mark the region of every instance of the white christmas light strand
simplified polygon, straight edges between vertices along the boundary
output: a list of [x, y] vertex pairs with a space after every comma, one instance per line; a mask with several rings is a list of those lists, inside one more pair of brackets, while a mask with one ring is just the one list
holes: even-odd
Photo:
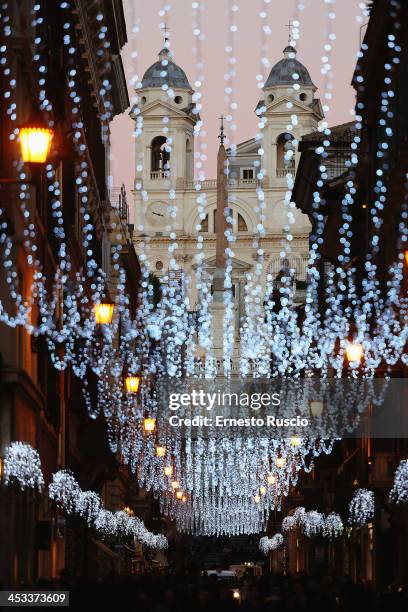
[[395, 473], [393, 486], [390, 492], [389, 497], [390, 501], [399, 504], [408, 504], [408, 460], [406, 459], [400, 462]]
[[4, 458], [4, 470], [3, 477], [5, 485], [9, 485], [17, 482], [21, 489], [37, 489], [41, 491], [44, 485], [44, 480], [41, 467], [41, 461], [38, 452], [28, 444], [23, 442], [15, 441], [7, 447]]
[[287, 516], [283, 519], [281, 528], [283, 532], [288, 532], [299, 528], [307, 537], [311, 538], [320, 535], [332, 539], [339, 537], [343, 533], [344, 529], [343, 521], [338, 513], [332, 512], [326, 515], [314, 510], [307, 512], [304, 507], [299, 507], [294, 510], [293, 514]]
[[[48, 488], [49, 497], [57, 503], [68, 514], [76, 513], [86, 520], [89, 526], [94, 528], [106, 535], [124, 535], [131, 536], [148, 547], [159, 549], [168, 548], [167, 538], [161, 534], [156, 535], [148, 531], [141, 520], [122, 511], [111, 513], [104, 509], [100, 496], [93, 491], [82, 491], [74, 476], [68, 470], [60, 470], [52, 475], [52, 479]], [[45, 486], [39, 453], [27, 443], [17, 441], [11, 443], [5, 452], [3, 481], [5, 485], [18, 484], [22, 490], [29, 489], [37, 489], [41, 492]]]
[[284, 538], [282, 534], [278, 533], [269, 538], [266, 536], [260, 539], [259, 548], [264, 555], [268, 554], [272, 551], [277, 550], [283, 546], [284, 542]]
[[[212, 377], [215, 369], [214, 363], [212, 330], [212, 315], [210, 306], [212, 302], [211, 289], [211, 280], [208, 274], [204, 269], [205, 254], [203, 249], [204, 243], [204, 237], [202, 233], [202, 225], [206, 218], [210, 221], [210, 213], [207, 208], [207, 196], [203, 188], [206, 179], [205, 168], [205, 163], [207, 159], [207, 152], [206, 132], [201, 113], [203, 106], [202, 102], [203, 94], [202, 90], [205, 77], [204, 68], [203, 43], [205, 38], [202, 15], [205, 9], [205, 2], [193, 0], [192, 5], [192, 33], [194, 37], [193, 53], [195, 57], [195, 69], [194, 92], [192, 99], [194, 105], [192, 112], [197, 120], [194, 126], [195, 146], [197, 150], [194, 154], [195, 165], [194, 187], [197, 194], [196, 198], [197, 208], [197, 223], [194, 229], [197, 233], [196, 246], [196, 252], [194, 256], [195, 266], [195, 285], [197, 292], [197, 303], [195, 307], [195, 313], [197, 328], [197, 347], [194, 338], [194, 331], [190, 334], [186, 367], [186, 372], [189, 376], [203, 374], [207, 377]], [[197, 351], [204, 354], [204, 363], [196, 360]]]
[[375, 504], [374, 493], [368, 489], [358, 488], [355, 492], [349, 506], [349, 513], [348, 522], [351, 526], [360, 527], [364, 526], [374, 518]]
[[323, 536], [332, 539], [336, 538], [342, 535], [344, 529], [344, 525], [342, 520], [339, 514], [335, 512], [332, 512], [325, 516], [323, 528]]
[[[88, 211], [91, 183], [84, 130], [80, 117], [81, 98], [78, 94], [75, 37], [68, 16], [64, 26], [64, 46], [69, 62], [69, 84], [77, 158], [76, 181], [83, 205], [84, 233], [83, 245], [87, 252], [87, 269], [75, 278], [73, 291], [69, 286], [63, 268], [57, 272], [52, 296], [47, 293], [41, 270], [35, 278], [32, 302], [26, 304], [16, 289], [16, 275], [11, 258], [12, 244], [7, 231], [7, 222], [2, 223], [1, 241], [10, 294], [17, 305], [18, 317], [9, 317], [2, 311], [2, 320], [10, 325], [24, 325], [29, 332], [46, 336], [56, 368], [63, 369], [71, 362], [75, 374], [85, 379], [88, 367], [99, 377], [97, 405], [103, 408], [108, 424], [111, 449], [121, 448], [135, 467], [139, 457], [142, 463], [141, 480], [158, 492], [168, 492], [169, 484], [155, 470], [153, 437], [147, 441], [140, 435], [143, 410], [156, 410], [151, 393], [142, 394], [141, 403], [123, 393], [123, 372], [128, 366], [134, 374], [145, 364], [146, 374], [164, 372], [178, 378], [183, 368], [182, 350], [186, 342], [190, 342], [189, 359], [193, 358], [195, 338], [188, 317], [187, 282], [176, 283], [165, 290], [158, 317], [151, 311], [151, 284], [143, 277], [143, 302], [134, 321], [130, 317], [125, 289], [126, 277], [119, 264], [120, 245], [113, 248], [114, 269], [118, 274], [116, 306], [117, 310], [112, 327], [98, 335], [91, 311], [93, 303], [104, 296], [105, 276], [97, 267], [91, 246], [94, 230]], [[247, 333], [241, 344], [247, 374], [250, 362], [255, 361], [254, 375], [298, 375], [314, 371], [327, 372], [330, 367], [340, 376], [344, 367], [345, 350], [351, 338], [363, 346], [364, 364], [350, 363], [347, 375], [371, 377], [381, 364], [394, 365], [401, 358], [408, 359], [404, 353], [408, 336], [407, 301], [401, 294], [402, 271], [401, 252], [399, 261], [390, 269], [391, 277], [386, 295], [380, 298], [375, 264], [367, 260], [363, 299], [358, 298], [352, 268], [345, 272], [339, 265], [327, 292], [328, 307], [322, 321], [317, 315], [313, 291], [319, 279], [316, 273], [309, 294], [305, 320], [301, 322], [295, 309], [293, 292], [289, 286], [280, 291], [281, 307], [277, 313], [267, 305], [266, 327], [259, 322], [249, 322], [250, 311], [261, 314], [262, 293], [258, 281], [248, 282]], [[278, 444], [269, 450], [272, 463], [279, 458], [287, 463], [274, 475], [278, 489], [259, 495], [260, 485], [269, 475], [262, 469], [263, 455], [257, 443], [247, 449], [248, 466], [252, 471], [247, 479], [241, 477], [237, 462], [237, 482], [223, 479], [242, 454], [240, 448], [226, 445], [216, 461], [219, 450], [204, 446], [194, 462], [194, 444], [184, 456], [177, 441], [168, 440], [168, 444], [178, 478], [190, 497], [183, 506], [164, 494], [163, 503], [182, 525], [210, 533], [226, 533], [230, 528], [238, 532], [245, 522], [251, 530], [264, 525], [268, 510], [278, 506], [290, 483], [295, 483], [299, 469], [310, 470], [309, 456], [317, 456], [312, 443], [301, 440], [298, 452]], [[377, 152], [383, 161], [392, 135], [389, 125], [392, 78], [385, 76], [381, 102], [382, 124], [385, 134]], [[350, 253], [350, 214], [356, 192], [354, 182], [349, 180], [345, 197], [341, 240], [344, 248], [339, 263], [347, 263]], [[206, 296], [200, 309], [201, 324], [199, 342], [206, 351], [206, 364], [211, 345], [205, 343], [204, 334], [211, 332], [210, 294], [207, 285], [203, 291]], [[59, 189], [52, 166], [47, 165], [47, 178], [52, 189], [55, 226], [63, 244], [62, 221], [59, 199]], [[386, 204], [387, 190], [382, 174], [378, 174], [376, 189], [377, 201], [371, 212], [374, 228], [381, 228], [380, 212]], [[383, 67], [387, 75], [398, 62], [401, 49], [395, 41], [395, 34], [389, 34], [390, 56]], [[3, 73], [10, 84], [6, 91], [11, 99], [15, 84], [7, 66], [7, 46], [0, 50]], [[100, 52], [104, 55], [109, 46], [105, 17], [100, 15]], [[306, 528], [311, 534], [321, 528], [322, 521], [313, 510], [305, 520]], [[93, 515], [98, 504], [94, 496], [83, 494], [83, 513]], [[110, 84], [108, 78], [99, 94], [106, 102], [105, 128], [111, 115], [109, 98]], [[41, 324], [35, 328], [29, 318], [31, 305], [36, 298], [40, 306]], [[11, 34], [6, 2], [2, 3], [2, 26], [6, 38]], [[39, 76], [41, 103], [48, 108], [44, 76]], [[356, 166], [358, 141], [356, 136], [352, 142], [351, 168]], [[61, 293], [63, 310], [63, 327], [59, 328], [56, 318]], [[28, 251], [33, 238], [33, 227], [28, 223], [25, 238]], [[257, 348], [264, 352], [269, 343], [271, 359], [261, 361]], [[60, 2], [60, 9], [69, 16], [70, 2]], [[361, 126], [364, 108], [358, 106], [357, 129]], [[338, 527], [333, 516], [327, 528], [332, 534]], [[333, 443], [320, 445], [318, 452], [330, 452]], [[171, 232], [172, 259], [177, 246], [175, 234]], [[216, 506], [219, 482], [221, 486], [222, 505]], [[85, 284], [91, 282], [92, 302], [87, 296]], [[298, 39], [299, 22], [295, 20], [293, 38]], [[401, 240], [406, 237], [405, 218], [402, 219]], [[11, 102], [8, 108], [12, 121], [16, 111]], [[63, 360], [57, 354], [57, 346], [65, 348]], [[228, 346], [230, 329], [225, 328], [224, 340]], [[160, 347], [153, 350], [148, 333]], [[116, 351], [115, 339], [119, 334], [121, 345]], [[84, 341], [84, 348], [76, 349], [78, 340]], [[61, 262], [69, 263], [62, 249]], [[270, 283], [267, 289], [269, 297], [274, 293]], [[236, 484], [237, 495], [231, 498], [231, 492]], [[36, 258], [29, 252], [28, 264]], [[94, 417], [99, 410], [89, 408]], [[42, 18], [37, 9], [37, 24]], [[374, 239], [373, 252], [379, 247]], [[329, 75], [330, 60], [325, 63]], [[26, 177], [21, 174], [22, 188]], [[323, 153], [328, 146], [323, 141]], [[44, 65], [37, 59], [39, 69]]]

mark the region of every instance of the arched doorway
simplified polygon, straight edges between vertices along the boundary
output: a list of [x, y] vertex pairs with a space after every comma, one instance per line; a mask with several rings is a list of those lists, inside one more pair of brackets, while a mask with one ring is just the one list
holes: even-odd
[[193, 153], [191, 144], [190, 139], [187, 139], [186, 142], [185, 156], [186, 164], [186, 179], [189, 181], [193, 180]]
[[[295, 166], [295, 160], [293, 143], [294, 137], [289, 133], [283, 133], [278, 136], [276, 143], [277, 147], [277, 164], [276, 173], [277, 177], [283, 177], [290, 173], [294, 174]], [[288, 155], [291, 151], [293, 155]]]
[[170, 153], [166, 144], [166, 138], [163, 136], [156, 136], [151, 143], [151, 179], [161, 179], [169, 176], [170, 170]]

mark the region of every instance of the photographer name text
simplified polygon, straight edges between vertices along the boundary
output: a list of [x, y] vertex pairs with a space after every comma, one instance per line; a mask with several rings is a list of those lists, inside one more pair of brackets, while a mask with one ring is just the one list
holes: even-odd
[[309, 419], [298, 416], [287, 418], [280, 418], [273, 415], [267, 415], [264, 417], [253, 417], [241, 418], [227, 417], [220, 415], [213, 417], [203, 416], [199, 415], [189, 418], [171, 415], [168, 420], [171, 427], [203, 427], [207, 428], [212, 427], [232, 427], [236, 428], [247, 427], [294, 428], [304, 428], [309, 426]]

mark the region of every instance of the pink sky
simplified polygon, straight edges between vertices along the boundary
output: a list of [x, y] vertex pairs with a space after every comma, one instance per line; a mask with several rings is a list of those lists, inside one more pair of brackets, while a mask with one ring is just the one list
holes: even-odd
[[[203, 104], [202, 116], [208, 145], [206, 172], [208, 178], [215, 177], [218, 125], [218, 117], [226, 111], [224, 99], [224, 75], [227, 71], [227, 55], [224, 49], [227, 43], [228, 20], [226, 10], [227, 0], [207, 0], [202, 19], [202, 28], [206, 39], [203, 44], [204, 65]], [[237, 132], [236, 143], [254, 137], [256, 131], [256, 119], [254, 109], [260, 97], [255, 77], [259, 71], [260, 53], [259, 44], [260, 26], [259, 11], [264, 4], [261, 0], [238, 0], [239, 8], [236, 21], [238, 27], [236, 55], [237, 59], [235, 85], [238, 108], [236, 112]], [[360, 0], [338, 0], [331, 8], [336, 12], [334, 31], [337, 37], [332, 57], [334, 90], [331, 110], [328, 119], [331, 126], [351, 120], [350, 110], [354, 107], [354, 92], [350, 85], [360, 41], [360, 26], [355, 17], [360, 14], [358, 6]], [[322, 93], [323, 77], [320, 72], [326, 25], [324, 0], [304, 0], [305, 8], [300, 14], [301, 34], [298, 44], [298, 58], [308, 69], [318, 89], [316, 96]], [[129, 17], [130, 4], [140, 22], [135, 46], [138, 52], [136, 71], [140, 78], [149, 66], [157, 60], [157, 55], [162, 45], [162, 37], [158, 25], [162, 18], [157, 15], [163, 4], [162, 0], [124, 0], [129, 39], [132, 26]], [[191, 84], [195, 77], [195, 58], [192, 52], [193, 38], [191, 23], [191, 0], [169, 0], [171, 7], [169, 22], [171, 45], [175, 60], [185, 71]], [[132, 187], [134, 176], [134, 156], [133, 123], [127, 111], [114, 120], [112, 127], [112, 143], [114, 187], [119, 187], [123, 181], [129, 191]], [[285, 25], [293, 18], [293, 12], [296, 2], [291, 0], [271, 0], [269, 25], [273, 32], [268, 38], [268, 56], [272, 65], [282, 58], [282, 51], [287, 43], [288, 29]], [[130, 43], [122, 50], [126, 73], [130, 78]]]

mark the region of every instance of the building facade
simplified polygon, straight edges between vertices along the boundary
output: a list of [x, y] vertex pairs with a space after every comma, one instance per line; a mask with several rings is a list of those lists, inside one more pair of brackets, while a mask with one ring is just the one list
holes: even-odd
[[[194, 172], [194, 130], [199, 117], [194, 113], [193, 90], [184, 71], [175, 62], [166, 44], [158, 59], [144, 74], [141, 87], [137, 92], [140, 99], [130, 113], [135, 121], [143, 126], [136, 140], [136, 158], [134, 202], [135, 245], [140, 249], [145, 235], [149, 236], [149, 258], [152, 271], [163, 280], [167, 276], [169, 265], [170, 232], [175, 233], [178, 246], [174, 256], [180, 269], [193, 278], [198, 239], [202, 240], [204, 257], [203, 267], [212, 275], [215, 269], [217, 179], [195, 181]], [[263, 96], [255, 111], [265, 119], [262, 142], [254, 138], [237, 145], [236, 150], [228, 150], [228, 198], [233, 220], [232, 227], [236, 239], [233, 245], [232, 278], [237, 310], [242, 307], [246, 272], [251, 272], [255, 264], [253, 239], [257, 232], [257, 216], [259, 176], [261, 166], [266, 172], [261, 184], [265, 194], [264, 225], [266, 234], [260, 241], [265, 253], [263, 284], [268, 273], [276, 277], [281, 269], [281, 243], [288, 223], [285, 199], [288, 189], [287, 174], [295, 174], [299, 156], [292, 144], [297, 142], [306, 133], [316, 130], [323, 114], [320, 102], [315, 96], [316, 88], [307, 70], [298, 60], [296, 50], [290, 46], [284, 48], [283, 57], [272, 69], [263, 89]], [[306, 277], [310, 225], [307, 215], [292, 209], [294, 216], [291, 232], [293, 237], [289, 264], [299, 281], [305, 281]], [[190, 283], [190, 303], [193, 310], [198, 299], [195, 284]], [[197, 208], [197, 198], [205, 195], [205, 209], [200, 218]], [[289, 133], [287, 128], [294, 113], [299, 120]], [[261, 160], [260, 147], [265, 151]], [[172, 89], [172, 95], [168, 96], [168, 88]]]
[[[351, 258], [357, 290], [361, 296], [365, 290], [361, 283], [366, 274], [365, 264], [369, 255], [376, 265], [382, 293], [387, 291], [390, 266], [399, 261], [403, 266], [404, 280], [408, 273], [405, 257], [407, 246], [402, 229], [405, 223], [408, 198], [406, 175], [408, 165], [407, 78], [408, 5], [398, 0], [374, 0], [369, 2], [370, 16], [353, 79], [356, 95], [356, 122], [330, 127], [329, 146], [322, 157], [315, 152], [322, 144], [323, 137], [317, 133], [306, 134], [299, 143], [300, 159], [292, 196], [297, 205], [313, 219], [316, 213], [322, 214], [323, 224], [319, 253], [321, 308], [327, 308], [324, 298], [327, 266], [337, 268], [343, 264], [338, 258], [342, 251], [343, 204], [345, 196], [353, 185], [354, 201], [351, 210]], [[293, 506], [303, 504], [327, 512], [337, 508], [347, 514], [347, 503], [356, 487], [364, 487], [374, 491], [376, 502], [375, 518], [361, 529], [350, 528], [348, 535], [338, 544], [297, 540], [292, 543], [289, 553], [292, 571], [296, 571], [300, 559], [300, 570], [311, 570], [319, 561], [336, 573], [381, 589], [408, 584], [407, 559], [408, 514], [406, 506], [391, 504], [388, 497], [396, 468], [408, 455], [407, 439], [373, 439], [368, 435], [355, 440], [343, 440], [331, 456], [319, 458], [313, 473], [302, 482], [302, 498], [291, 499]], [[398, 361], [389, 373], [395, 378], [407, 378], [407, 365]], [[327, 177], [317, 190], [317, 180], [322, 176], [319, 168], [324, 163]], [[320, 200], [319, 208], [313, 207], [315, 190], [319, 192]], [[359, 157], [356, 164], [350, 164], [354, 149]], [[379, 236], [377, 247], [371, 248], [374, 234]], [[406, 291], [406, 279], [401, 289]]]
[[[1, 39], [10, 74], [2, 69], [0, 107], [0, 196], [2, 232], [5, 226], [12, 243], [12, 259], [20, 293], [29, 301], [34, 268], [30, 265], [24, 211], [21, 207], [20, 148], [16, 138], [9, 138], [15, 129], [13, 113], [8, 112], [11, 102], [19, 124], [40, 113], [39, 87], [42, 83], [38, 65], [46, 76], [47, 109], [42, 111], [54, 125], [55, 133], [50, 159], [59, 182], [61, 210], [73, 278], [85, 268], [84, 218], [81, 212], [81, 193], [76, 176], [86, 157], [89, 219], [95, 229], [88, 242], [97, 264], [107, 273], [108, 289], [114, 299], [115, 278], [111, 258], [111, 247], [122, 242], [121, 259], [131, 281], [128, 288], [132, 311], [137, 308], [140, 269], [135, 251], [127, 231], [127, 217], [122, 202], [110, 200], [108, 186], [109, 162], [109, 120], [128, 108], [129, 103], [120, 52], [127, 39], [122, 3], [105, 1], [58, 3], [38, 0], [34, 15], [32, 2], [25, 1], [2, 4]], [[108, 509], [115, 510], [136, 504], [140, 492], [130, 482], [129, 471], [121, 466], [108, 448], [105, 421], [89, 419], [83, 397], [82, 384], [69, 367], [64, 370], [55, 369], [45, 338], [31, 336], [22, 326], [10, 327], [0, 322], [0, 469], [7, 446], [14, 440], [27, 442], [39, 451], [45, 480], [49, 482], [52, 473], [62, 468], [71, 469], [83, 488], [100, 492]], [[57, 580], [63, 570], [76, 574], [96, 576], [113, 569], [129, 571], [129, 551], [111, 551], [108, 541], [102, 542], [87, 529], [83, 521], [64, 515], [44, 492], [40, 494], [2, 484], [0, 475], [0, 582], [4, 589], [35, 585], [39, 578]], [[28, 195], [26, 199], [34, 225], [35, 242], [41, 267], [48, 280], [54, 277], [58, 259], [58, 244], [54, 234], [53, 194], [47, 187], [47, 168], [43, 165], [35, 170], [27, 165]], [[6, 282], [6, 270], [0, 272], [0, 296], [3, 309], [12, 314], [17, 311]], [[81, 157], [74, 145], [72, 124], [76, 115], [82, 122], [85, 152]], [[73, 99], [68, 73], [74, 61], [76, 65], [77, 100]], [[110, 85], [110, 119], [106, 115], [106, 102], [100, 94], [108, 78]], [[98, 36], [101, 27], [100, 14], [104, 20], [107, 44], [103, 44]], [[8, 88], [11, 73], [14, 85], [9, 99], [3, 94]], [[36, 322], [39, 315], [34, 306], [31, 319]]]

